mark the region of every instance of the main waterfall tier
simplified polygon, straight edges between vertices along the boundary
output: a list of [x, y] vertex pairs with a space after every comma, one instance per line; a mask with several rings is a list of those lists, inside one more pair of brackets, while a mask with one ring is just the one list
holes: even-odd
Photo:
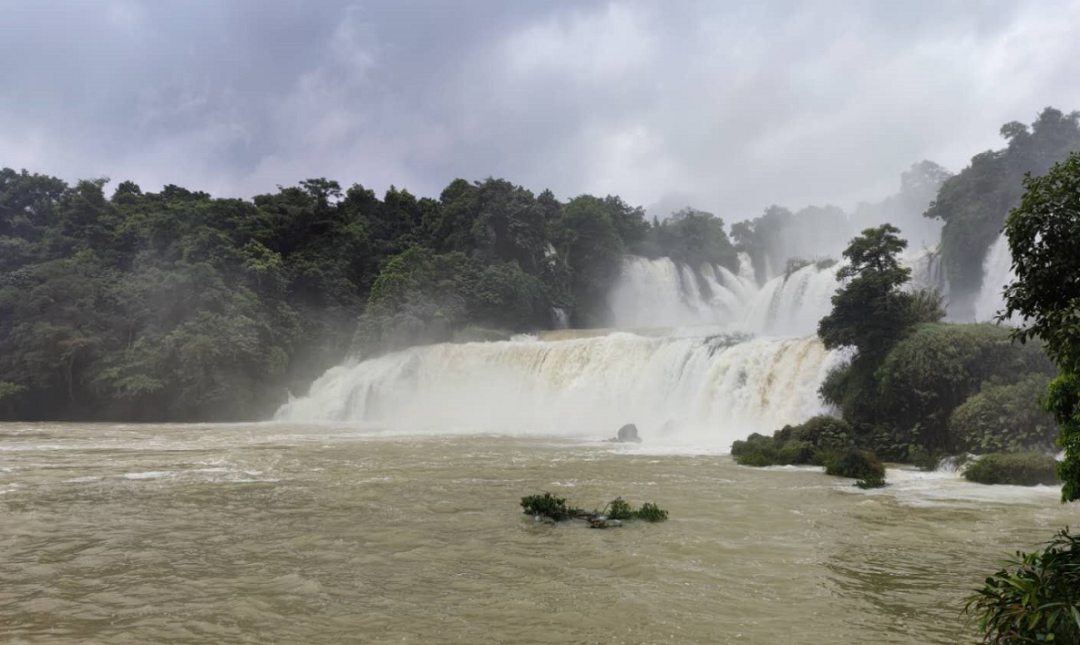
[[733, 441], [756, 431], [766, 433], [824, 411], [816, 391], [829, 369], [843, 360], [839, 354], [827, 352], [817, 338], [771, 339], [729, 336], [650, 337], [620, 332], [602, 336], [554, 341], [531, 338], [493, 343], [444, 344], [414, 348], [365, 361], [333, 368], [314, 383], [308, 396], [283, 405], [275, 418], [286, 421], [353, 421], [407, 433], [448, 432], [490, 432], [503, 434], [566, 435], [600, 439], [614, 435], [621, 425], [634, 422], [649, 445], [725, 451]]

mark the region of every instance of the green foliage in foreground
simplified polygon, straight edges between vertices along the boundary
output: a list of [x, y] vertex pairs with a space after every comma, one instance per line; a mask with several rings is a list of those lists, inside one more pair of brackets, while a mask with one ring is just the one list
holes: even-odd
[[546, 492], [541, 495], [524, 496], [520, 501], [526, 515], [545, 518], [558, 522], [573, 519], [586, 519], [591, 516], [604, 515], [607, 519], [620, 521], [638, 519], [653, 523], [665, 521], [668, 517], [668, 512], [649, 502], [636, 509], [622, 498], [618, 497], [607, 504], [603, 511], [588, 512], [568, 505], [567, 500]]
[[1058, 483], [1057, 462], [1053, 456], [1040, 453], [1023, 453], [995, 454], [984, 455], [966, 467], [962, 475], [969, 481], [982, 484], [1003, 484], [1027, 486], [1044, 485], [1054, 485]]
[[[1010, 214], [1006, 228], [1016, 279], [1005, 289], [1006, 315], [1022, 314], [1024, 325], [1013, 333], [1022, 342], [1038, 337], [1044, 344], [1048, 353], [1057, 363], [1061, 373], [1052, 383], [1047, 393], [1046, 405], [1061, 425], [1059, 442], [1066, 455], [1058, 473], [1064, 482], [1062, 501], [1080, 500], [1080, 353], [1080, 283], [1075, 279], [1080, 272], [1080, 255], [1076, 251], [1076, 242], [1080, 237], [1080, 152], [1076, 152], [1063, 163], [1056, 164], [1044, 177], [1028, 177], [1024, 182], [1026, 190], [1020, 205]], [[1072, 114], [1074, 127], [1080, 115]]]
[[1050, 642], [1060, 645], [1080, 645], [1080, 536], [1072, 535], [1067, 528], [1062, 530], [1042, 549], [1029, 553], [1017, 552], [1015, 558], [1003, 562], [1004, 567], [986, 579], [983, 587], [967, 599], [965, 613], [976, 620], [984, 642], [1005, 645], [1017, 645], [1025, 643]]

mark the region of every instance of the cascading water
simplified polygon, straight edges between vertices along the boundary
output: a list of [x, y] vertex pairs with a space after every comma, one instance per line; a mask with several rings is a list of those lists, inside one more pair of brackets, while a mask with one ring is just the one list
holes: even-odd
[[775, 277], [759, 289], [753, 278], [748, 258], [741, 262], [739, 275], [719, 265], [704, 265], [695, 271], [686, 265], [679, 265], [667, 258], [652, 260], [634, 256], [624, 258], [623, 270], [609, 298], [614, 327], [623, 329], [711, 325], [725, 330], [774, 335], [806, 335], [814, 333], [818, 320], [830, 310], [831, 298], [837, 287], [837, 267], [811, 264], [789, 274]]
[[[978, 297], [975, 304], [975, 317], [978, 322], [993, 322], [997, 313], [1004, 308], [1003, 290], [1015, 277], [1011, 265], [1012, 261], [1007, 238], [1002, 233], [990, 248], [984, 261], [983, 268], [983, 283]], [[1018, 320], [1012, 320], [1011, 324], [1018, 324]]]
[[[769, 432], [826, 410], [816, 393], [827, 371], [847, 359], [843, 352], [827, 352], [814, 335], [818, 321], [829, 312], [840, 265], [816, 262], [774, 278], [758, 288], [748, 256], [742, 253], [738, 272], [708, 263], [695, 269], [669, 260], [626, 256], [620, 276], [608, 297], [615, 329], [637, 329], [637, 333], [567, 330], [495, 343], [448, 344], [420, 347], [333, 368], [313, 384], [309, 396], [288, 402], [277, 414], [278, 420], [355, 422], [408, 432], [451, 431], [514, 433], [603, 437], [625, 423], [636, 423], [653, 445], [689, 445], [721, 450], [751, 432]], [[937, 286], [941, 273], [937, 253], [925, 253], [908, 260], [919, 286]], [[566, 324], [562, 312], [554, 311], [557, 328]]]
[[944, 263], [939, 249], [935, 248], [923, 249], [904, 261], [904, 265], [911, 269], [911, 278], [908, 284], [909, 289], [935, 289], [947, 299], [949, 292], [949, 287]]
[[622, 332], [604, 336], [557, 341], [530, 338], [491, 343], [445, 344], [414, 348], [363, 362], [333, 368], [313, 384], [309, 396], [289, 402], [277, 413], [277, 420], [366, 422], [382, 427], [407, 431], [463, 431], [577, 436], [599, 438], [612, 435], [623, 423], [634, 422], [652, 445], [690, 445], [721, 450], [753, 431], [768, 432], [824, 411], [816, 390], [829, 369], [844, 358], [838, 353], [826, 351], [818, 339], [749, 339], [734, 336], [648, 337]]

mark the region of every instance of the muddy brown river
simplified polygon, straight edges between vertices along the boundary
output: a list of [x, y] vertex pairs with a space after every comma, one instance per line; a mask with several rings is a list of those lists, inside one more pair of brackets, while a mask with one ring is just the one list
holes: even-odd
[[[0, 424], [0, 641], [14, 643], [629, 643], [959, 643], [976, 641], [959, 614], [963, 598], [1009, 550], [1031, 547], [1080, 517], [1080, 506], [1060, 506], [1056, 488], [976, 487], [947, 472], [927, 473], [889, 469], [890, 487], [867, 493], [812, 469], [749, 469], [719, 454], [650, 454], [649, 449], [553, 438], [482, 436], [395, 436], [354, 427], [271, 424], [137, 426]], [[672, 513], [669, 522], [601, 531], [578, 525], [540, 526], [520, 513], [519, 497], [546, 489], [589, 508], [621, 495], [633, 502], [654, 501]]]

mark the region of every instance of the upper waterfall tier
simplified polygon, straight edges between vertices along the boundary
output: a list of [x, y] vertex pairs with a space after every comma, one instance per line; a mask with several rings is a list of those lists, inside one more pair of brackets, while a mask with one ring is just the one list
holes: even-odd
[[[1002, 233], [989, 249], [983, 264], [983, 279], [981, 288], [975, 303], [975, 317], [977, 322], [993, 322], [997, 313], [1004, 308], [1004, 289], [1015, 277], [1012, 268], [1012, 260], [1007, 237]], [[1015, 317], [1010, 324], [1019, 324], [1019, 317]]]
[[[611, 326], [622, 329], [711, 325], [727, 330], [756, 334], [798, 336], [814, 334], [819, 320], [831, 311], [831, 299], [840, 284], [837, 275], [840, 264], [816, 261], [772, 278], [760, 287], [754, 279], [749, 258], [742, 254], [740, 258], [740, 272], [736, 274], [721, 266], [705, 264], [696, 269], [665, 258], [650, 259], [637, 256], [626, 256], [618, 279], [608, 295], [608, 304], [612, 313]], [[902, 262], [912, 270], [910, 289], [934, 288], [947, 296], [948, 288], [940, 255], [936, 249], [918, 251]]]
[[314, 383], [308, 396], [283, 405], [275, 418], [288, 421], [361, 421], [408, 432], [453, 431], [562, 435], [603, 438], [625, 423], [635, 423], [649, 442], [656, 444], [691, 444], [725, 451], [733, 441], [756, 431], [770, 433], [785, 424], [797, 422], [823, 410], [816, 391], [829, 368], [843, 359], [836, 353], [827, 352], [817, 339], [748, 339], [729, 336], [647, 337], [627, 333], [549, 342], [532, 338], [492, 343], [445, 344], [414, 348], [374, 359], [333, 368]]
[[621, 274], [609, 295], [608, 303], [613, 313], [612, 326], [624, 329], [705, 325], [715, 325], [729, 330], [760, 334], [807, 335], [815, 332], [817, 321], [829, 311], [831, 297], [837, 288], [836, 267], [821, 267], [811, 264], [790, 273], [773, 278], [760, 288], [746, 270], [736, 274], [721, 266], [704, 264], [697, 269], [678, 264], [667, 258], [650, 259], [628, 255], [624, 260]]

